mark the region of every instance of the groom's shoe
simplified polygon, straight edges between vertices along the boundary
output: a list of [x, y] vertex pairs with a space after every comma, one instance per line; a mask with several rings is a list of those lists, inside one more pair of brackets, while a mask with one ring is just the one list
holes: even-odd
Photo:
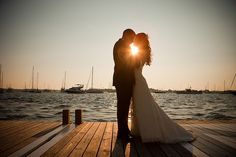
[[119, 136], [117, 136], [117, 138], [125, 142], [130, 142], [134, 140], [134, 137], [128, 134], [127, 135]]
[[130, 133], [126, 138], [127, 138], [127, 141], [131, 142], [132, 140], [133, 142], [134, 138]]

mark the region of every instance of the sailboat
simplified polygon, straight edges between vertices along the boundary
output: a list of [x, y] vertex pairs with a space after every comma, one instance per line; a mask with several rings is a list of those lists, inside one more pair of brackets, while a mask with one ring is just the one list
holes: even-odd
[[65, 92], [66, 79], [66, 71], [64, 77], [64, 78], [62, 82], [61, 92]]
[[91, 88], [90, 88], [85, 91], [87, 93], [103, 93], [103, 90], [99, 89], [93, 88], [93, 73], [94, 69], [92, 66], [92, 75]]
[[25, 91], [28, 92], [37, 93], [41, 93], [41, 92], [38, 88], [39, 75], [37, 71], [37, 89], [34, 89], [34, 67], [33, 65], [32, 74], [32, 88], [28, 90], [26, 88]]
[[[232, 79], [231, 86], [230, 86], [230, 90], [228, 90], [226, 91], [224, 90], [225, 93], [233, 94], [233, 95], [236, 95], [236, 90], [234, 90], [232, 89], [236, 77], [236, 72], [233, 78], [233, 80]], [[224, 85], [224, 86], [226, 86]], [[225, 84], [225, 83], [224, 83]], [[225, 88], [225, 87], [224, 88]]]

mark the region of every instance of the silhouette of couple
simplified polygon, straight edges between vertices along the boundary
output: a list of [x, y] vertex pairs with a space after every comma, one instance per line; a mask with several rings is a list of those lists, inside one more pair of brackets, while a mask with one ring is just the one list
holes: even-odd
[[[191, 141], [194, 139], [192, 134], [187, 131], [172, 120], [168, 117], [166, 113], [160, 108], [153, 98], [149, 90], [146, 80], [142, 74], [142, 70], [144, 65], [150, 65], [151, 61], [151, 48], [149, 42], [148, 35], [144, 33], [140, 33], [136, 34], [132, 29], [125, 29], [122, 36], [115, 44], [113, 50], [113, 57], [115, 65], [114, 68], [113, 81], [113, 85], [116, 89], [117, 99], [117, 109], [118, 131], [118, 139], [130, 141], [134, 137], [140, 137], [143, 142], [152, 142], [175, 143], [185, 141]], [[129, 129], [128, 124], [128, 117], [129, 109], [131, 102], [133, 112], [131, 120], [131, 130]]]

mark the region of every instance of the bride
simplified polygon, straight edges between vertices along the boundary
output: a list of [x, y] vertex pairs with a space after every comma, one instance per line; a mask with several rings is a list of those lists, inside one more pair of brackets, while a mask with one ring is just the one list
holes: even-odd
[[138, 54], [132, 56], [136, 59], [133, 59], [139, 64], [136, 64], [135, 73], [135, 84], [133, 92], [132, 112], [131, 125], [131, 134], [135, 136], [140, 136], [143, 142], [153, 142], [170, 143], [174, 143], [186, 141], [191, 141], [194, 139], [192, 134], [187, 131], [168, 117], [166, 113], [161, 109], [155, 101], [150, 92], [146, 81], [142, 73], [142, 69], [145, 64], [150, 66], [151, 58], [151, 49], [149, 43], [148, 36], [144, 33], [140, 33], [136, 35], [136, 36], [132, 45], [137, 47], [136, 50], [138, 49]]

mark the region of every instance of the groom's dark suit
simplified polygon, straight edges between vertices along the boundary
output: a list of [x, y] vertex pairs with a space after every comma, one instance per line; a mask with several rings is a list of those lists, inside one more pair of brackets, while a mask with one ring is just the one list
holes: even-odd
[[128, 126], [128, 114], [132, 96], [133, 94], [133, 87], [135, 82], [134, 73], [134, 69], [130, 60], [129, 59], [130, 49], [129, 44], [127, 44], [124, 40], [120, 39], [119, 39], [114, 46], [113, 51], [113, 58], [115, 63], [113, 79], [113, 84], [116, 88], [117, 98], [117, 109], [118, 129], [118, 137], [126, 137], [130, 132]]

